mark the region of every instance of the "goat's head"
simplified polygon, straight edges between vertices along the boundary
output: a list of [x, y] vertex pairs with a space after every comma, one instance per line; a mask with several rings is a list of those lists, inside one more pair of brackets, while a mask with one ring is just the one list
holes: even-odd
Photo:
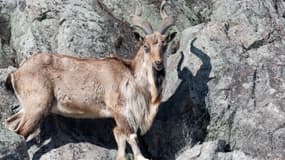
[[167, 48], [168, 43], [172, 40], [173, 40], [176, 34], [176, 32], [170, 33], [171, 34], [166, 34], [167, 29], [173, 25], [174, 25], [174, 21], [173, 17], [168, 16], [165, 11], [165, 6], [166, 2], [164, 1], [163, 1], [160, 8], [160, 12], [162, 19], [162, 21], [156, 31], [153, 31], [152, 27], [149, 22], [142, 18], [141, 15], [141, 8], [137, 7], [135, 15], [131, 16], [131, 20], [134, 26], [140, 28], [145, 34], [145, 36], [141, 36], [139, 33], [135, 32], [134, 34], [136, 39], [142, 42], [143, 44], [144, 52], [144, 56], [148, 61], [152, 63], [153, 68], [154, 68], [159, 71], [163, 69], [164, 67], [165, 52]]

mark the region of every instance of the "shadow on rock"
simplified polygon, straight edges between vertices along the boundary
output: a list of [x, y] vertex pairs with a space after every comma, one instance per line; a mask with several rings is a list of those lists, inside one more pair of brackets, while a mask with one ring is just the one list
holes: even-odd
[[37, 160], [41, 158], [45, 154], [52, 150], [60, 147], [67, 144], [82, 143], [87, 142], [95, 145], [101, 147], [108, 149], [116, 149], [116, 143], [112, 132], [114, 125], [114, 121], [111, 119], [97, 119], [93, 120], [89, 119], [72, 119], [59, 116], [55, 115], [51, 115], [42, 123], [39, 136], [27, 142], [28, 148], [30, 148], [35, 145], [40, 148], [33, 154], [32, 160]]
[[146, 144], [147, 151], [156, 159], [174, 160], [177, 153], [185, 146], [192, 146], [197, 143], [203, 142], [207, 134], [207, 127], [209, 124], [210, 118], [208, 110], [207, 111], [205, 100], [208, 93], [208, 86], [207, 84], [210, 79], [209, 77], [212, 67], [210, 57], [200, 49], [194, 46], [195, 38], [191, 43], [191, 52], [199, 58], [203, 62], [195, 76], [187, 67], [181, 68], [184, 58], [184, 53], [181, 51], [181, 57], [178, 63], [177, 68], [178, 77], [181, 81], [173, 95], [166, 101], [161, 104], [158, 114], [152, 128], [147, 135], [142, 138]]

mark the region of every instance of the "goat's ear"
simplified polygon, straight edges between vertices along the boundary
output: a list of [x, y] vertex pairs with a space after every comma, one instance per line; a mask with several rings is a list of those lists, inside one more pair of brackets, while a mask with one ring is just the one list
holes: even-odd
[[135, 32], [133, 33], [136, 40], [140, 42], [142, 42], [144, 38], [137, 32]]
[[173, 40], [175, 37], [177, 33], [178, 32], [173, 32], [169, 34], [168, 34], [166, 39], [167, 43]]

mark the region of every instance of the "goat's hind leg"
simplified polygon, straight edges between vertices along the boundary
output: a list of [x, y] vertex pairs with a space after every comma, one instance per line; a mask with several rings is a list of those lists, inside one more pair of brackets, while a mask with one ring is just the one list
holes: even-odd
[[19, 134], [23, 136], [24, 136], [25, 139], [39, 127], [41, 122], [45, 119], [50, 112], [52, 103], [52, 98], [53, 98], [50, 93], [52, 93], [46, 88], [43, 87], [37, 90], [30, 90], [29, 94], [24, 94], [20, 93], [16, 95], [19, 100], [22, 107], [21, 112], [20, 121], [17, 127], [14, 131]]
[[45, 103], [41, 102], [39, 103], [33, 102], [33, 104], [30, 104], [29, 107], [30, 108], [25, 108], [23, 105], [23, 115], [19, 124], [15, 131], [17, 133], [25, 137], [25, 139], [39, 127], [41, 122], [44, 120], [50, 111], [50, 107], [48, 102]]
[[20, 111], [9, 117], [5, 120], [5, 124], [6, 128], [7, 128], [12, 131], [16, 131], [16, 127], [17, 129], [19, 124], [20, 123], [23, 116], [23, 110], [21, 109]]
[[[31, 124], [30, 120], [27, 120], [27, 119], [24, 115], [22, 108], [20, 111], [11, 116], [7, 119], [6, 118], [5, 124], [6, 128], [8, 128], [10, 130], [22, 135], [23, 135], [26, 139], [29, 134], [29, 133], [34, 132], [34, 131], [37, 127], [37, 125], [33, 124]], [[30, 131], [25, 131], [28, 132], [24, 134], [23, 131], [20, 131], [20, 128], [25, 128], [27, 130], [32, 130]], [[23, 123], [27, 123], [26, 126], [24, 125], [23, 124]], [[29, 138], [31, 137], [30, 135]], [[32, 118], [31, 116], [30, 118]]]
[[14, 121], [16, 125], [13, 126], [17, 128], [12, 129], [17, 133], [25, 137], [25, 139], [33, 132], [38, 128], [41, 122], [50, 112], [53, 98], [52, 86], [50, 82], [46, 79], [44, 75], [40, 73], [34, 74], [27, 72], [24, 74], [20, 74], [21, 68], [19, 70], [13, 73], [14, 80], [12, 84], [15, 91], [15, 94], [20, 103], [20, 105], [22, 108], [19, 114], [17, 114], [8, 119], [7, 121], [8, 126]]

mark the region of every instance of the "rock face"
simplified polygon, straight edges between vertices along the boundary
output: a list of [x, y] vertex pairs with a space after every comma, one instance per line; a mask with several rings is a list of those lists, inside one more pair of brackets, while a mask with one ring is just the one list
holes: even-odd
[[24, 160], [28, 160], [29, 158], [27, 151], [27, 150], [24, 139], [19, 137], [17, 134], [8, 130], [2, 126], [0, 126], [0, 159], [3, 160], [17, 160], [19, 159]]
[[[211, 16], [211, 22], [188, 28], [183, 31], [181, 39], [181, 49], [186, 54], [190, 54], [184, 63], [192, 72], [202, 61], [202, 65], [196, 73], [196, 75], [203, 74], [198, 71], [204, 70], [204, 76], [207, 72], [207, 66], [203, 67], [205, 58], [201, 58], [197, 61], [198, 56], [195, 52], [206, 53], [210, 59], [211, 73], [209, 74], [208, 91], [206, 98], [206, 106], [210, 115], [210, 123], [207, 127], [207, 133], [206, 140], [223, 139], [227, 141], [230, 145], [232, 150], [239, 149], [246, 153], [259, 159], [284, 159], [284, 136], [280, 135], [280, 132], [284, 131], [285, 114], [284, 109], [284, 61], [284, 19], [281, 14], [285, 11], [281, 9], [283, 5], [281, 2], [263, 1], [246, 1], [242, 2], [232, 1], [216, 1], [213, 6], [213, 12]], [[194, 90], [200, 100], [199, 94], [201, 87], [197, 86]], [[197, 37], [196, 41], [192, 41], [193, 37]], [[192, 53], [188, 52], [190, 47]], [[189, 46], [190, 41], [193, 45]]]
[[177, 158], [177, 160], [214, 160], [216, 159], [221, 160], [219, 159], [228, 160], [253, 160], [257, 159], [247, 155], [246, 154], [239, 150], [236, 150], [232, 152], [225, 152], [227, 151], [227, 147], [225, 141], [221, 141], [217, 140], [219, 141], [212, 141], [206, 142], [200, 145], [196, 145], [182, 152]]
[[[149, 132], [139, 140], [144, 150], [144, 154], [154, 159], [171, 160], [175, 159], [180, 160], [197, 159], [201, 160], [216, 159], [234, 160], [241, 159], [272, 159], [280, 160], [285, 159], [285, 29], [285, 3], [280, 0], [209, 0], [189, 1], [179, 0], [170, 2], [169, 13], [177, 18], [176, 26], [172, 29], [180, 32], [178, 39], [169, 46], [169, 54], [179, 40], [180, 47], [176, 54], [168, 56], [166, 86], [164, 92], [164, 99], [154, 123]], [[124, 1], [108, 0], [79, 1], [73, 0], [64, 1], [58, 0], [49, 1], [41, 0], [3, 0], [0, 5], [0, 67], [5, 68], [11, 65], [16, 66], [30, 55], [39, 52], [51, 52], [68, 54], [83, 57], [100, 57], [107, 56], [114, 52], [123, 57], [132, 57], [137, 45], [132, 34], [133, 29], [129, 23], [129, 15], [134, 13], [136, 2], [129, 0]], [[43, 123], [39, 137], [26, 143], [30, 159], [115, 159], [116, 145], [112, 134], [113, 120], [75, 120], [52, 115]], [[18, 104], [13, 95], [4, 89], [3, 84], [6, 76], [13, 68], [0, 70], [0, 101], [1, 121], [11, 114]], [[159, 9], [160, 1], [146, 0], [142, 2], [143, 16], [156, 26], [159, 21]], [[24, 151], [17, 155], [14, 159], [24, 159], [25, 155]], [[16, 153], [17, 148], [11, 148]], [[0, 134], [0, 148], [2, 142]]]
[[135, 48], [134, 39], [131, 34], [132, 30], [129, 24], [119, 20], [111, 14], [101, 1], [65, 1], [57, 0], [48, 2], [44, 0], [27, 1], [20, 1], [11, 18], [12, 31], [11, 42], [17, 53], [18, 61], [20, 62], [28, 56], [37, 52], [44, 52], [61, 53], [80, 56], [78, 57], [101, 57], [112, 53], [116, 53], [120, 55], [126, 56], [131, 54]]

